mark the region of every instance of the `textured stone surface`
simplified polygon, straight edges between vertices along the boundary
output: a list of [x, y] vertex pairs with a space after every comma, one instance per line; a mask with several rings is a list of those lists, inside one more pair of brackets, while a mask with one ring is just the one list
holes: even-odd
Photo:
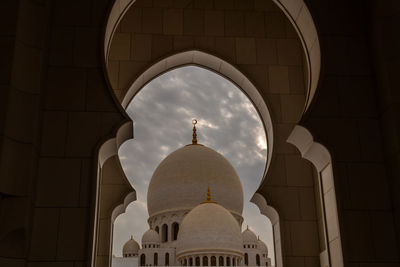
[[[243, 209], [243, 190], [239, 178], [231, 165], [222, 155], [211, 149], [201, 145], [189, 145], [175, 151], [162, 161], [154, 172], [148, 189], [147, 202], [149, 214], [151, 216], [178, 207], [185, 209], [190, 209], [196, 206], [204, 200], [204, 194], [208, 188], [201, 188], [199, 185], [209, 184], [214, 196], [213, 199], [230, 211], [240, 215]], [[182, 193], [176, 195], [177, 191]], [[202, 162], [201, 166], [197, 162]]]

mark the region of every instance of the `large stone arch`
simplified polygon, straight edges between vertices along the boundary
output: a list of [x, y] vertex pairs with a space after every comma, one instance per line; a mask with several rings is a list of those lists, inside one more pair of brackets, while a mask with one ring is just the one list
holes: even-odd
[[[321, 55], [318, 34], [311, 14], [303, 0], [271, 0], [283, 11], [297, 33], [302, 44], [303, 50], [305, 54], [305, 58], [307, 71], [307, 100], [303, 111], [307, 110], [311, 103], [317, 88], [321, 65]], [[137, 0], [116, 0], [111, 10], [106, 23], [104, 44], [103, 51], [103, 55], [106, 62], [108, 61], [112, 40], [119, 24], [126, 13]]]
[[[268, 134], [269, 154], [265, 178], [253, 200], [259, 207], [261, 212], [272, 216], [274, 222], [275, 244], [283, 250], [277, 249], [278, 255], [277, 263], [281, 267], [285, 262], [289, 264], [299, 258], [312, 263], [319, 262], [319, 242], [317, 220], [315, 205], [310, 203], [315, 193], [315, 188], [312, 182], [312, 166], [302, 159], [296, 150], [285, 141], [301, 118], [312, 100], [319, 74], [319, 43], [311, 17], [303, 2], [296, 6], [286, 6], [278, 1], [278, 5], [283, 11], [279, 11], [273, 6], [267, 5], [266, 9], [271, 8], [277, 17], [286, 19], [279, 22], [279, 26], [294, 25], [285, 35], [277, 35], [286, 51], [278, 51], [277, 44], [267, 56], [261, 53], [268, 48], [268, 40], [262, 36], [230, 36], [231, 40], [224, 40], [228, 46], [233, 44], [233, 53], [223, 53], [230, 48], [225, 46], [219, 49], [209, 43], [209, 36], [215, 43], [218, 37], [203, 35], [198, 40], [194, 36], [185, 39], [192, 45], [176, 47], [167, 43], [177, 41], [169, 37], [162, 22], [161, 31], [162, 35], [146, 31], [144, 40], [137, 39], [134, 32], [127, 40], [122, 28], [127, 27], [127, 18], [134, 18], [135, 8], [134, 1], [123, 3], [116, 2], [111, 12], [109, 23], [116, 8], [119, 9], [119, 16], [111, 30], [108, 23], [106, 31], [104, 57], [107, 61], [107, 69], [111, 86], [124, 108], [139, 89], [156, 76], [173, 68], [188, 64], [200, 65], [221, 74], [236, 83], [248, 96], [256, 106], [261, 115]], [[136, 40], [144, 41], [138, 49], [143, 49], [145, 56], [132, 56], [130, 47]], [[293, 211], [297, 205], [309, 205], [307, 211]], [[149, 42], [160, 41], [159, 47], [163, 51], [156, 51]], [[262, 114], [268, 114], [267, 104], [270, 108], [271, 116], [268, 121]], [[293, 171], [289, 174], [283, 174], [278, 171], [287, 168]], [[128, 57], [124, 57], [123, 52], [129, 42]], [[297, 58], [284, 58], [286, 53], [293, 53]], [[188, 37], [178, 32], [175, 37]], [[293, 74], [300, 69], [303, 76]], [[294, 177], [296, 170], [300, 172], [299, 178]], [[120, 85], [120, 79], [124, 75], [124, 84]], [[269, 206], [263, 197], [275, 208]], [[257, 50], [259, 40], [261, 44]], [[310, 236], [307, 240], [304, 235]], [[138, 9], [144, 8], [140, 5]]]

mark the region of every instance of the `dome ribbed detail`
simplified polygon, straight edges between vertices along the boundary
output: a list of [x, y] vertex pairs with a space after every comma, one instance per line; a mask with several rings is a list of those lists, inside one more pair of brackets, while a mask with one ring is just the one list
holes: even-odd
[[188, 253], [194, 255], [203, 251], [217, 251], [221, 252], [242, 254], [242, 250], [243, 242], [240, 230], [239, 224], [230, 212], [220, 205], [215, 203], [207, 202], [199, 205], [189, 212], [181, 223], [180, 230], [178, 236], [177, 251], [177, 255]]
[[130, 257], [134, 255], [137, 255], [140, 248], [139, 244], [131, 237], [131, 239], [126, 242], [123, 247], [123, 253], [122, 253], [124, 257]]
[[142, 245], [147, 243], [156, 244], [160, 243], [160, 239], [159, 235], [155, 230], [151, 229], [149, 229], [143, 234], [142, 239]]
[[258, 238], [257, 237], [254, 233], [254, 232], [249, 229], [247, 229], [242, 232], [242, 236], [244, 244], [256, 244], [258, 242]]
[[173, 210], [189, 210], [195, 207], [205, 199], [205, 193], [208, 186], [210, 186], [214, 200], [234, 214], [241, 216], [243, 209], [243, 191], [241, 183], [236, 172], [230, 163], [219, 153], [203, 145], [188, 145], [175, 151], [165, 158], [159, 165], [155, 171], [150, 182], [147, 197], [148, 210], [150, 217], [165, 212]]

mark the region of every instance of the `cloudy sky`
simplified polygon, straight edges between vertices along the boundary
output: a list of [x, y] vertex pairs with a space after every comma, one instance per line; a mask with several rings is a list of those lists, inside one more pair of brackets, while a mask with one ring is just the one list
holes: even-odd
[[267, 245], [270, 251], [269, 256], [273, 257], [272, 227], [268, 219], [259, 213], [258, 208], [249, 201], [260, 184], [265, 167], [267, 153], [265, 133], [260, 119], [253, 105], [241, 91], [231, 82], [212, 72], [195, 66], [187, 66], [166, 73], [153, 80], [140, 91], [130, 104], [127, 110], [134, 122], [134, 139], [125, 142], [120, 149], [119, 154], [124, 169], [131, 183], [136, 190], [138, 200], [129, 205], [126, 213], [121, 215], [116, 219], [114, 231], [113, 254], [121, 257], [123, 244], [128, 240], [131, 234], [140, 243], [142, 234], [148, 229], [147, 220], [148, 216], [146, 202], [147, 190], [152, 174], [158, 165], [168, 154], [185, 145], [191, 143], [192, 133], [192, 119], [197, 118], [197, 137], [199, 142], [219, 152], [229, 160], [236, 170], [241, 180], [244, 191], [244, 218], [243, 229], [248, 225]]

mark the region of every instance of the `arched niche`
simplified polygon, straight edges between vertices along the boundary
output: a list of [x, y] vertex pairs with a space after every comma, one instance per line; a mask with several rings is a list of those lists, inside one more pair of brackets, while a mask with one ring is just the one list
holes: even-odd
[[332, 161], [330, 153], [322, 144], [315, 142], [311, 133], [305, 128], [297, 124], [288, 138], [287, 141], [295, 146], [299, 151], [302, 157], [312, 163], [315, 168], [318, 187], [318, 200], [322, 203], [321, 208], [321, 223], [323, 233], [320, 233], [325, 250], [321, 251], [320, 258], [321, 266], [343, 267], [342, 245], [340, 233], [340, 229], [337, 210], [337, 206], [334, 179], [333, 178]]
[[250, 201], [256, 205], [259, 209], [261, 214], [269, 218], [271, 222], [273, 231], [274, 243], [275, 262], [275, 266], [280, 267], [278, 266], [283, 266], [282, 255], [282, 239], [281, 235], [279, 215], [277, 211], [271, 206], [267, 203], [266, 199], [260, 194], [256, 192], [253, 196]]
[[93, 233], [91, 266], [108, 266], [111, 259], [111, 242], [113, 234], [113, 224], [118, 215], [124, 213], [127, 207], [132, 201], [136, 200], [136, 194], [125, 175], [121, 166], [118, 155], [118, 149], [125, 141], [133, 138], [132, 122], [127, 122], [120, 127], [117, 132], [115, 138], [112, 138], [103, 143], [98, 152], [97, 177], [97, 181], [94, 189], [96, 194], [93, 227]]

